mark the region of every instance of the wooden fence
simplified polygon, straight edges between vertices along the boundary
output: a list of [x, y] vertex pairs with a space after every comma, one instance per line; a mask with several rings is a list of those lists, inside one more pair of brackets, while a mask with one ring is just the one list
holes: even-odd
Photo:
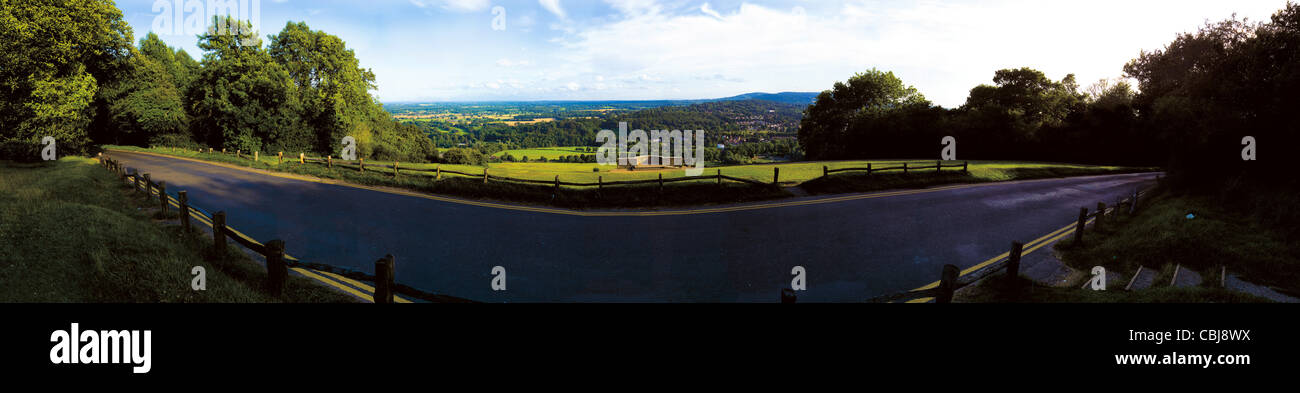
[[[350, 160], [335, 159], [330, 156], [314, 158], [301, 153], [295, 159], [301, 164], [320, 164], [332, 169], [336, 165], [345, 168], [355, 169], [359, 172], [382, 170], [391, 173], [395, 179], [403, 172], [432, 174], [435, 180], [441, 180], [444, 174], [482, 180], [484, 184], [493, 181], [552, 186], [557, 193], [562, 187], [578, 187], [602, 189], [608, 186], [657, 185], [661, 192], [665, 184], [694, 181], [713, 181], [719, 185], [726, 181], [761, 186], [780, 186], [780, 167], [773, 167], [773, 178], [771, 183], [724, 175], [719, 168], [713, 175], [707, 175], [665, 178], [661, 172], [656, 179], [615, 181], [607, 182], [603, 181], [603, 176], [598, 176], [596, 182], [563, 182], [557, 174], [553, 180], [524, 179], [490, 174], [489, 168], [484, 168], [482, 173], [471, 173], [445, 169], [438, 165], [433, 169], [401, 167], [399, 162], [395, 162], [391, 165], [365, 163], [364, 159]], [[915, 172], [933, 171], [937, 173], [942, 172], [944, 168], [961, 168], [962, 173], [968, 173], [968, 161], [957, 164], [945, 164], [941, 161], [937, 161], [932, 165], [914, 166], [904, 163], [900, 166], [875, 167], [869, 162], [865, 168], [845, 168], [833, 169], [823, 166], [823, 177], [837, 173], [855, 171], [865, 171], [868, 175], [879, 172], [900, 171], [905, 174]], [[230, 153], [224, 149], [216, 151], [210, 148], [206, 152], [212, 154], [219, 153], [259, 161], [261, 156], [256, 151], [250, 156], [238, 150]], [[284, 152], [277, 152], [276, 156], [277, 163], [284, 163]], [[173, 151], [186, 150], [172, 147]], [[197, 149], [198, 153], [204, 153], [203, 149]], [[296, 160], [290, 156], [290, 161]]]
[[[964, 275], [960, 274], [960, 268], [950, 264], [944, 265], [940, 275], [939, 285], [933, 288], [907, 291], [878, 296], [867, 301], [874, 303], [885, 303], [917, 299], [934, 298], [936, 303], [950, 303], [955, 291], [1005, 270], [1004, 278], [1009, 285], [1015, 283], [1019, 275], [1020, 262], [1024, 245], [1020, 242], [1012, 242], [1008, 258], [988, 265]], [[1103, 202], [1097, 203], [1097, 210], [1089, 213], [1087, 206], [1082, 208], [1075, 224], [1073, 241], [1077, 244], [1083, 244], [1085, 228], [1091, 222], [1094, 231], [1103, 228], [1105, 222], [1116, 219], [1121, 213], [1131, 216], [1136, 214], [1139, 199], [1149, 194], [1150, 190], [1136, 190], [1127, 198], [1121, 199], [1109, 207]]]
[[104, 167], [132, 186], [134, 192], [144, 192], [149, 199], [157, 197], [161, 211], [165, 216], [169, 211], [169, 206], [177, 207], [182, 228], [186, 232], [192, 232], [191, 220], [199, 220], [212, 226], [214, 257], [224, 257], [227, 250], [227, 238], [265, 258], [267, 271], [266, 287], [273, 296], [280, 296], [283, 292], [290, 267], [327, 272], [351, 279], [376, 283], [373, 299], [374, 303], [393, 303], [396, 294], [431, 302], [444, 303], [460, 303], [471, 302], [465, 299], [423, 291], [395, 282], [395, 258], [389, 254], [375, 262], [375, 275], [325, 264], [305, 262], [285, 254], [285, 242], [277, 239], [262, 243], [227, 225], [227, 214], [223, 210], [209, 215], [203, 210], [190, 204], [188, 200], [187, 191], [178, 191], [175, 198], [167, 192], [165, 182], [152, 180], [149, 173], [142, 174], [137, 171], [128, 172], [127, 168], [118, 161], [103, 157], [101, 152], [99, 159]]
[[915, 171], [922, 171], [933, 170], [937, 173], [942, 172], [943, 168], [961, 168], [962, 173], [968, 173], [968, 162], [963, 162], [960, 164], [945, 164], [941, 161], [936, 161], [934, 165], [930, 166], [909, 166], [909, 163], [904, 162], [901, 166], [883, 167], [874, 167], [873, 163], [868, 163], [867, 167], [830, 169], [828, 166], [823, 166], [823, 176], [828, 176], [835, 173], [853, 171], [865, 171], [869, 175], [876, 172], [900, 171], [906, 174]]

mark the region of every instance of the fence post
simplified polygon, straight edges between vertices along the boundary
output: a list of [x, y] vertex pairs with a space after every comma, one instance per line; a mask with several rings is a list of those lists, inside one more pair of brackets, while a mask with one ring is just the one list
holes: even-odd
[[1019, 242], [1013, 242], [1009, 257], [1007, 268], [1007, 284], [1014, 284], [1018, 277], [1023, 248], [1023, 243]]
[[1094, 223], [1094, 230], [1101, 231], [1103, 219], [1106, 213], [1106, 204], [1102, 202], [1098, 202], [1097, 204], [1096, 219]]
[[717, 185], [721, 185], [722, 181], [721, 169], [718, 169], [716, 175], [716, 179]]
[[364, 172], [364, 159], [360, 157], [358, 157], [359, 170], [360, 172]]
[[1131, 203], [1129, 211], [1129, 215], [1131, 216], [1135, 214], [1135, 212], [1139, 196], [1139, 190], [1135, 189], [1131, 199]]
[[873, 167], [872, 163], [868, 163], [867, 166], [867, 173], [869, 177], [871, 175], [873, 171]]
[[260, 152], [255, 150], [254, 157], [255, 162], [260, 162]]
[[964, 173], [968, 173], [968, 162], [963, 162], [963, 171]]
[[158, 187], [161, 205], [160, 210], [164, 219], [166, 219], [166, 215], [168, 214], [169, 202], [168, 197], [166, 193], [166, 185], [165, 181], [160, 181]]
[[774, 167], [774, 172], [773, 185], [779, 185], [779, 167]]
[[375, 262], [375, 272], [376, 280], [373, 301], [378, 304], [386, 304], [393, 303], [394, 299], [394, 295], [393, 290], [395, 274], [395, 258], [390, 254]]
[[238, 149], [237, 148], [236, 156], [237, 158], [241, 157], [242, 150]]
[[939, 291], [935, 298], [935, 303], [950, 303], [956, 288], [958, 276], [960, 275], [960, 269], [953, 265], [949, 264], [943, 266], [940, 283], [938, 287]]
[[394, 160], [393, 171], [394, 178], [397, 178], [399, 174], [399, 168], [400, 162]]
[[191, 231], [190, 215], [187, 195], [187, 191], [178, 191], [178, 199], [180, 212], [179, 212], [181, 224], [184, 233], [190, 233]]
[[941, 173], [942, 171], [942, 161], [937, 161], [936, 164], [936, 173]]
[[140, 190], [140, 179], [139, 175], [138, 170], [136, 171], [130, 175], [133, 181], [133, 193], [138, 193]]
[[151, 197], [153, 188], [152, 186], [152, 182], [150, 178], [150, 174], [147, 173], [143, 175], [145, 188], [146, 200]]
[[604, 189], [603, 188], [603, 176], [598, 176], [598, 190]]
[[662, 193], [664, 185], [662, 172], [661, 174], [660, 172], [658, 175], [659, 192]]
[[902, 167], [904, 174], [908, 174], [909, 172], [909, 167], [907, 162], [903, 163], [903, 167]]
[[488, 172], [488, 168], [485, 167], [483, 171], [483, 183], [486, 184], [488, 183], [489, 179], [490, 176]]
[[277, 153], [277, 164], [282, 164], [283, 162], [283, 152], [281, 151]]
[[332, 169], [332, 155], [327, 155], [327, 168]]
[[558, 175], [555, 176], [554, 185], [554, 193], [557, 194], [559, 193], [560, 184], [559, 177]]
[[226, 222], [226, 214], [224, 211], [220, 211], [213, 214], [212, 218], [214, 243], [214, 255], [220, 258], [225, 256], [226, 246], [225, 232]]
[[272, 296], [280, 296], [283, 292], [288, 273], [284, 258], [284, 252], [285, 246], [282, 240], [277, 239], [269, 241], [265, 244], [265, 256], [267, 267], [267, 288]]
[[829, 173], [828, 166], [823, 166], [823, 177], [829, 176]]
[[223, 147], [222, 152], [222, 154], [225, 154], [226, 152], [226, 148]]
[[435, 180], [441, 180], [441, 172], [440, 165], [441, 164], [437, 165], [435, 169], [436, 175]]
[[1089, 210], [1085, 207], [1080, 209], [1080, 211], [1075, 231], [1075, 244], [1082, 244], [1083, 240], [1083, 235], [1086, 223], [1087, 217], [1087, 210]]
[[300, 164], [304, 164], [305, 162], [305, 153], [301, 153], [301, 151], [299, 157]]

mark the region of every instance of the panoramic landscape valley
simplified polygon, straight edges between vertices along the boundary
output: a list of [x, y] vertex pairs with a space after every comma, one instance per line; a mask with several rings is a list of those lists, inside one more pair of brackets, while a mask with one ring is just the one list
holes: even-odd
[[[0, 337], [24, 337], [9, 357], [47, 373], [164, 374], [231, 369], [221, 355], [188, 362], [210, 348], [267, 362], [250, 368], [288, 375], [278, 354], [305, 369], [364, 355], [386, 365], [419, 350], [474, 364], [496, 364], [442, 348], [449, 339], [480, 343], [498, 355], [566, 353], [559, 345], [616, 347], [645, 336], [645, 345], [675, 348], [665, 330], [704, 336], [776, 325], [793, 344], [840, 349], [876, 355], [862, 336], [887, 340], [942, 371], [977, 362], [1002, 367], [1132, 370], [1295, 365], [1268, 351], [1295, 348], [1275, 314], [1300, 302], [1300, 187], [1284, 151], [1300, 142], [1300, 4], [1285, 0], [1144, 2], [970, 1], [382, 0], [378, 1], [0, 0], [0, 309], [12, 317]], [[853, 303], [870, 323], [840, 321], [844, 313], [792, 313], [724, 305], [697, 315], [654, 314], [639, 303]], [[752, 355], [768, 348], [725, 336], [718, 350]], [[1053, 360], [1033, 363], [968, 361], [970, 352]], [[617, 304], [599, 312], [550, 303]], [[515, 340], [544, 349], [527, 352]]]

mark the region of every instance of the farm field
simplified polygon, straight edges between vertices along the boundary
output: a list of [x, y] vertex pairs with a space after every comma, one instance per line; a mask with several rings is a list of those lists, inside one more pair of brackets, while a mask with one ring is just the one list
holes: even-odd
[[581, 150], [589, 147], [568, 146], [570, 147], [558, 147], [536, 148], [509, 150], [503, 151], [493, 154], [494, 157], [502, 157], [508, 154], [518, 160], [527, 157], [531, 160], [542, 158], [549, 160], [558, 159], [563, 156], [576, 155], [590, 155], [596, 153], [583, 151]]

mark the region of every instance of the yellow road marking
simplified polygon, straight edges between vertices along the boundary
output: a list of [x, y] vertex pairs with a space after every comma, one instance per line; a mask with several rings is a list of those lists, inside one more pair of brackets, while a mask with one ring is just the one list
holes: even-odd
[[[301, 268], [295, 268], [291, 269], [298, 272], [304, 276], [341, 289], [346, 292], [357, 296], [368, 301], [372, 301], [373, 295], [367, 295], [355, 289], [309, 272]], [[204, 224], [211, 228], [212, 224], [204, 215], [196, 210], [191, 210], [194, 212], [193, 217], [197, 218], [199, 222]], [[410, 301], [395, 296], [399, 303], [410, 303]], [[292, 256], [286, 254], [287, 258]], [[374, 292], [372, 287], [371, 292]]]
[[[1060, 238], [1060, 235], [1048, 241], [1043, 241], [1050, 237], [1054, 236], [1064, 231], [1072, 232], [1072, 228], [1076, 224], [1072, 224], [1056, 230], [1046, 235], [1032, 241], [1026, 245], [1032, 247], [1022, 252], [1022, 257], [1042, 246]], [[986, 266], [1004, 259], [1009, 258], [1009, 251], [995, 257], [963, 270], [958, 277], [969, 274]], [[938, 287], [940, 281], [936, 281], [913, 290], [918, 291], [926, 290]], [[1038, 244], [1038, 246], [1033, 245]]]
[[363, 299], [370, 302], [372, 297], [369, 297], [365, 294], [349, 286], [336, 282], [327, 279], [302, 268], [295, 267], [292, 270], [309, 278], [315, 279]]
[[621, 212], [617, 211], [589, 212], [554, 208], [536, 207], [461, 199], [402, 190], [367, 186], [334, 180], [248, 168], [226, 163], [146, 152], [106, 149], [110, 151], [131, 154], [139, 154], [206, 164], [252, 173], [288, 179], [347, 187], [391, 194], [407, 196], [458, 204], [509, 210], [587, 217], [641, 217], [707, 214], [768, 209], [832, 203], [897, 196], [901, 196], [978, 187], [1048, 181], [1060, 179], [1038, 179], [953, 185], [913, 190], [893, 191], [806, 200], [687, 210]]
[[[372, 294], [375, 292], [375, 288], [358, 281], [339, 275], [334, 273], [316, 270], [315, 272], [322, 274], [334, 279], [357, 287]], [[395, 295], [394, 298], [397, 303], [413, 303], [410, 301]]]

